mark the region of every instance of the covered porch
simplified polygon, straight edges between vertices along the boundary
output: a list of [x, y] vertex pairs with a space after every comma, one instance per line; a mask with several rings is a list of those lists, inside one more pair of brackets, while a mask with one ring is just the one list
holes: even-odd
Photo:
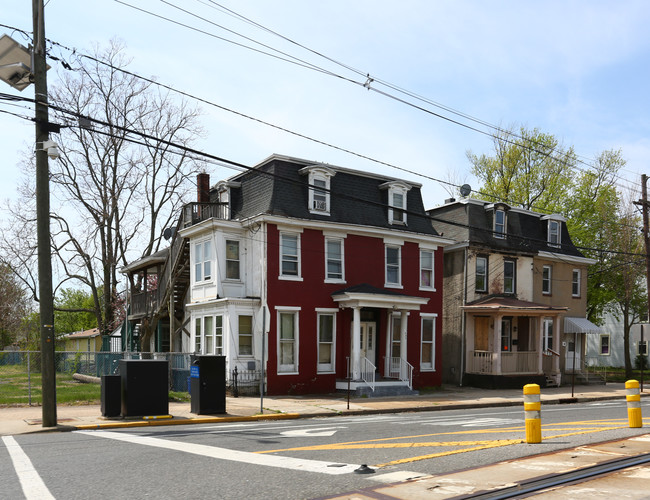
[[346, 389], [348, 385], [356, 392], [375, 395], [395, 394], [400, 388], [413, 389], [413, 360], [408, 360], [408, 315], [410, 311], [418, 311], [421, 306], [428, 303], [428, 298], [409, 296], [365, 284], [361, 284], [341, 290], [332, 294], [332, 299], [343, 309], [351, 309], [350, 342], [346, 378], [350, 380], [337, 382], [337, 389]]
[[528, 380], [542, 381], [546, 384], [560, 385], [560, 315], [566, 312], [567, 307], [558, 307], [519, 300], [513, 297], [488, 297], [462, 307], [466, 315], [466, 324], [465, 377], [470, 383], [487, 382], [492, 386], [501, 386], [509, 381], [515, 386]]

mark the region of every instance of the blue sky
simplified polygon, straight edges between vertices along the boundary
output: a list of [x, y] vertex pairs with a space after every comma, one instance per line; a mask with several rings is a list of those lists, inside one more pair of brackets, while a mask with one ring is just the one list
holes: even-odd
[[[650, 4], [645, 1], [554, 1], [538, 2], [405, 0], [398, 2], [374, 0], [312, 2], [304, 1], [224, 0], [219, 3], [288, 38], [373, 77], [499, 127], [522, 124], [557, 136], [588, 162], [605, 149], [621, 149], [627, 161], [620, 187], [638, 187], [640, 173], [650, 173], [650, 36]], [[490, 153], [491, 138], [363, 88], [366, 78], [224, 13], [208, 0], [168, 0], [206, 19], [327, 69], [354, 82], [312, 71], [248, 50], [133, 9], [113, 0], [48, 0], [46, 7], [46, 37], [83, 53], [90, 53], [94, 43], [104, 47], [112, 37], [122, 40], [132, 61], [129, 70], [223, 106], [314, 138], [427, 176], [414, 175], [318, 144], [204, 104], [201, 123], [207, 134], [195, 143], [198, 149], [251, 166], [276, 153], [399, 177], [422, 183], [426, 208], [440, 204], [449, 194], [434, 178], [479, 186], [470, 174], [465, 152]], [[3, 113], [0, 117], [0, 144], [4, 153], [0, 198], [15, 197], [21, 152], [33, 146], [33, 124]], [[219, 36], [236, 39], [235, 35], [171, 7], [167, 2], [148, 0], [123, 0], [141, 8]], [[31, 32], [31, 3], [4, 2], [0, 12], [1, 23]], [[483, 126], [426, 104], [431, 111], [487, 131]], [[64, 69], [52, 61], [48, 84], [56, 85]], [[235, 172], [214, 165], [209, 171], [214, 182]], [[31, 113], [0, 102], [0, 111]], [[3, 32], [26, 44], [21, 35], [2, 28]], [[69, 52], [60, 50], [54, 52], [75, 64]], [[396, 92], [373, 82], [373, 89]], [[2, 93], [18, 93], [3, 84]], [[33, 98], [32, 87], [22, 93]]]

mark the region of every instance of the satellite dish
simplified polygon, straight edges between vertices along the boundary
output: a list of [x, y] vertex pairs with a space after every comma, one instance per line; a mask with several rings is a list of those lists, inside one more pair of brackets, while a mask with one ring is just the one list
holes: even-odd
[[163, 233], [163, 236], [165, 240], [169, 240], [174, 234], [175, 232], [175, 228], [166, 228]]
[[471, 186], [468, 184], [463, 184], [460, 188], [460, 192], [461, 196], [466, 197], [471, 193]]

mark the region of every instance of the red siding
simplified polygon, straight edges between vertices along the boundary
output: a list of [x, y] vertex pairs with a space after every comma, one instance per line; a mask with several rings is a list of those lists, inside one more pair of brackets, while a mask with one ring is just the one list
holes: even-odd
[[[269, 225], [267, 241], [268, 303], [271, 314], [270, 330], [268, 338], [268, 393], [272, 395], [285, 394], [325, 393], [334, 391], [336, 378], [344, 378], [346, 374], [346, 359], [350, 350], [350, 326], [353, 314], [348, 308], [337, 312], [336, 353], [336, 374], [317, 374], [317, 317], [316, 308], [337, 308], [338, 304], [330, 298], [333, 292], [355, 285], [366, 283], [379, 288], [384, 288], [384, 239], [352, 235], [348, 235], [344, 242], [344, 268], [346, 284], [325, 284], [324, 237], [321, 231], [305, 229], [300, 236], [302, 281], [279, 280], [279, 233], [276, 225]], [[435, 365], [438, 371], [420, 373], [420, 314], [416, 310], [410, 313], [408, 321], [408, 348], [407, 359], [414, 367], [414, 387], [440, 385], [442, 314], [442, 247], [435, 252], [435, 278], [436, 292], [424, 292], [419, 290], [419, 246], [414, 243], [405, 243], [402, 247], [402, 277], [403, 289], [390, 289], [407, 295], [429, 297], [429, 303], [421, 307], [421, 313], [437, 313], [435, 345]], [[277, 374], [277, 315], [276, 306], [299, 307], [299, 375]], [[386, 349], [386, 310], [380, 310], [377, 324], [378, 368], [383, 372], [383, 359]]]

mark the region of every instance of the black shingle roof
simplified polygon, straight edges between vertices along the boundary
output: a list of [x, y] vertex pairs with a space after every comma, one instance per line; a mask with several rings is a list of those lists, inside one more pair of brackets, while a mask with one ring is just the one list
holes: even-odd
[[469, 200], [461, 202], [454, 202], [432, 209], [427, 212], [431, 217], [434, 227], [445, 237], [450, 238], [458, 242], [467, 242], [473, 246], [483, 247], [489, 250], [506, 251], [534, 254], [544, 251], [579, 257], [585, 256], [574, 246], [564, 221], [561, 221], [561, 247], [549, 245], [547, 241], [548, 223], [546, 219], [542, 220], [544, 214], [518, 209], [510, 209], [507, 205], [503, 206], [506, 212], [506, 238], [496, 238], [493, 233], [493, 224], [494, 210], [491, 203], [478, 200]]
[[326, 165], [337, 173], [330, 180], [330, 215], [323, 215], [309, 212], [308, 175], [301, 175], [299, 171], [306, 166], [315, 164], [286, 158], [271, 157], [269, 160], [252, 170], [236, 176], [229, 180], [241, 183], [241, 188], [231, 188], [231, 208], [232, 218], [239, 219], [265, 214], [304, 219], [319, 220], [340, 223], [389, 228], [427, 234], [437, 235], [424, 209], [419, 185], [406, 182], [411, 187], [407, 195], [407, 226], [388, 224], [388, 191], [379, 187], [383, 184], [396, 179]]

